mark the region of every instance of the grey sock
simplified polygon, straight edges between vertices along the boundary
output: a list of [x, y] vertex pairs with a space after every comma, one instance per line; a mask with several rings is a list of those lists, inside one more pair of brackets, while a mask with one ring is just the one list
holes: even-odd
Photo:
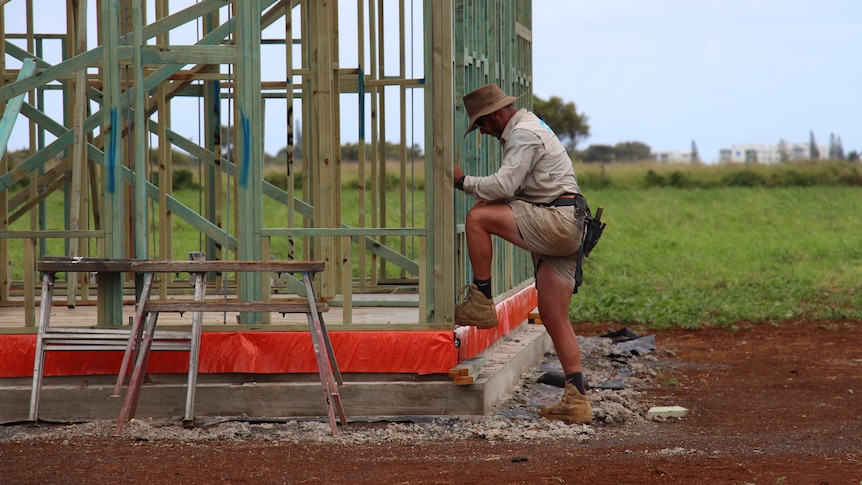
[[586, 392], [584, 383], [583, 372], [575, 372], [577, 373], [567, 374], [566, 377], [566, 382], [570, 383], [576, 387], [581, 394], [586, 395]]

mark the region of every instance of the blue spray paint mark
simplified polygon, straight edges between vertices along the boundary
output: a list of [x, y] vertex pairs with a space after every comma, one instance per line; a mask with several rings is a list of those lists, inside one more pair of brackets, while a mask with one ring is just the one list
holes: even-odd
[[243, 131], [243, 140], [241, 160], [240, 169], [239, 185], [244, 188], [248, 187], [250, 164], [250, 121], [241, 111], [240, 115], [241, 127]]
[[115, 193], [116, 188], [115, 167], [116, 169], [119, 138], [119, 133], [117, 121], [118, 117], [118, 112], [117, 108], [112, 108], [110, 111], [110, 128], [111, 132], [110, 137], [110, 144], [108, 153], [107, 166], [106, 170], [107, 174], [106, 191], [109, 195]]

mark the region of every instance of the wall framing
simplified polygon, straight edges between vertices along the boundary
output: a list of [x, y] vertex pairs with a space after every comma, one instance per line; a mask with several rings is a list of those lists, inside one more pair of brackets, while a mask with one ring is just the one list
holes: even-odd
[[[489, 139], [462, 136], [467, 122], [460, 101], [463, 94], [485, 83], [497, 83], [528, 108], [532, 97], [531, 4], [529, 0], [370, 0], [318, 2], [311, 0], [143, 0], [67, 0], [64, 31], [43, 33], [33, 27], [39, 13], [33, 0], [0, 2], [0, 103], [5, 109], [0, 135], [8, 137], [15, 123], [26, 123], [30, 142], [26, 157], [13, 163], [5, 152], [0, 167], [0, 302], [23, 305], [25, 325], [35, 325], [36, 261], [45, 254], [138, 259], [186, 259], [176, 248], [172, 232], [179, 224], [200, 234], [201, 249], [210, 259], [323, 259], [328, 266], [317, 282], [319, 294], [344, 307], [345, 325], [355, 305], [419, 306], [418, 328], [451, 328], [457, 290], [471, 278], [461, 222], [472, 201], [452, 189], [452, 165], [456, 160], [471, 174], [491, 173], [499, 162], [499, 147]], [[123, 296], [134, 283], [120, 279], [94, 289], [86, 278], [68, 277], [66, 289], [70, 305], [96, 297], [104, 325], [121, 325]], [[495, 294], [514, 292], [532, 279], [530, 255], [498, 242], [494, 270]], [[286, 119], [284, 170], [288, 187], [281, 188], [265, 180], [264, 138], [272, 135], [265, 120], [276, 108]], [[196, 207], [177, 198], [168, 182], [174, 176], [176, 150], [199, 160], [200, 201]], [[302, 292], [291, 278], [226, 277], [213, 284], [234, 290], [242, 299], [261, 300], [279, 284], [287, 291]], [[359, 113], [358, 160], [354, 166], [359, 187], [343, 187], [348, 163], [342, 159], [344, 117], [349, 110]], [[199, 105], [199, 140], [189, 140], [174, 121], [188, 98]], [[424, 160], [417, 164], [408, 140], [408, 127], [421, 117]], [[419, 296], [401, 301], [354, 297], [395, 287]], [[285, 69], [273, 78], [265, 77], [263, 50], [278, 52]], [[61, 223], [50, 222], [45, 209], [50, 198], [63, 198]], [[273, 203], [283, 212], [283, 224], [269, 228], [263, 219]], [[5, 28], [10, 15], [26, 17], [26, 30], [13, 32]], [[420, 51], [421, 75], [412, 74], [407, 57]], [[342, 39], [341, 25], [355, 19], [355, 39]], [[345, 204], [358, 204], [359, 219], [346, 223]], [[57, 41], [61, 46], [57, 60], [45, 55], [44, 45]], [[267, 315], [246, 314], [241, 323], [267, 323]], [[424, 198], [405, 180], [424, 177]], [[190, 25], [197, 25], [194, 42], [179, 41]], [[387, 175], [403, 181], [396, 190], [387, 190]], [[174, 282], [165, 279], [158, 290], [166, 298]], [[399, 145], [398, 157], [387, 157], [387, 143]], [[21, 247], [22, 259], [10, 261], [11, 246]], [[302, 144], [293, 145], [297, 124], [302, 126]], [[44, 103], [60, 97], [61, 113]]]

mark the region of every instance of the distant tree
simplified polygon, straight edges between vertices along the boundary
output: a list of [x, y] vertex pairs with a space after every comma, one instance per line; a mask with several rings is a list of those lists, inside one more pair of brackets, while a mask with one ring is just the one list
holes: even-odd
[[838, 153], [837, 142], [836, 137], [834, 133], [830, 133], [830, 138], [828, 156], [829, 160], [838, 160]]
[[835, 133], [831, 133], [829, 136], [829, 160], [844, 160], [844, 149], [841, 145], [841, 137], [835, 137]]
[[[302, 160], [302, 132], [301, 127], [298, 123], [295, 129], [295, 134], [292, 138], [293, 144], [293, 160]], [[280, 161], [286, 162], [288, 153], [288, 147], [283, 147], [275, 156], [274, 158]]]
[[860, 156], [859, 152], [855, 150], [851, 150], [847, 155], [847, 160], [850, 161], [858, 161], [860, 160]]
[[302, 159], [303, 154], [302, 151], [302, 144], [303, 140], [302, 133], [302, 129], [301, 124], [297, 122], [293, 139], [294, 155], [294, 159], [297, 160]]
[[579, 142], [589, 137], [590, 130], [587, 115], [577, 113], [576, 106], [573, 102], [565, 103], [561, 97], [553, 96], [546, 101], [534, 95], [533, 100], [533, 112], [551, 127], [569, 151], [574, 151]]
[[820, 153], [816, 143], [815, 137], [813, 131], [810, 132], [809, 151], [809, 159], [814, 160], [818, 160], [820, 156]]
[[622, 142], [613, 146], [613, 156], [616, 161], [636, 161], [649, 160], [651, 151], [650, 146], [638, 141], [633, 141], [629, 142]]
[[614, 161], [614, 147], [607, 145], [590, 145], [587, 149], [582, 151], [579, 153], [580, 157], [585, 163], [606, 162]]
[[692, 139], [691, 148], [691, 161], [694, 163], [699, 163], [700, 159], [697, 146], [695, 141], [693, 140]]

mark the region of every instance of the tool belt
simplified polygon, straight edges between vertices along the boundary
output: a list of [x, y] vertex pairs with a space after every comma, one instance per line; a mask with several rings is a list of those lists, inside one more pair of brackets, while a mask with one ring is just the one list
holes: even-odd
[[539, 203], [534, 205], [542, 207], [551, 207], [574, 206], [575, 210], [576, 220], [583, 216], [583, 234], [581, 243], [579, 247], [573, 292], [573, 294], [578, 292], [579, 287], [583, 282], [583, 272], [582, 267], [583, 259], [588, 256], [597, 244], [606, 226], [601, 220], [603, 209], [602, 207], [598, 207], [595, 218], [592, 214], [585, 198], [580, 194], [565, 194], [548, 203]]
[[586, 207], [586, 201], [581, 194], [564, 194], [558, 198], [548, 203], [538, 203], [533, 205], [541, 207], [550, 207], [573, 206]]

